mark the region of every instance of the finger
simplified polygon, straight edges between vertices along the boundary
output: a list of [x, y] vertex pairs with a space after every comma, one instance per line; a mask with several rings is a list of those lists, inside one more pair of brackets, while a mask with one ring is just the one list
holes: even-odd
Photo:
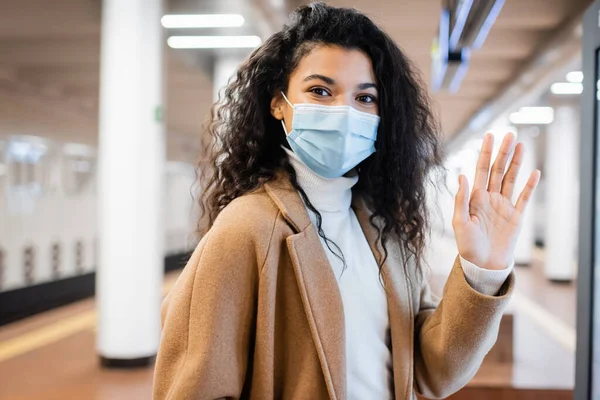
[[530, 176], [527, 182], [525, 187], [521, 193], [517, 201], [515, 208], [522, 214], [524, 211], [539, 181], [541, 173], [539, 170], [535, 170]]
[[460, 174], [458, 178], [459, 180], [459, 189], [456, 196], [455, 201], [455, 207], [453, 219], [453, 225], [458, 224], [463, 224], [468, 222], [469, 216], [469, 193], [468, 180], [464, 175]]
[[524, 147], [523, 143], [518, 143], [515, 148], [514, 154], [508, 170], [503, 179], [502, 184], [501, 194], [505, 197], [511, 200], [513, 195], [517, 177], [523, 161]]
[[488, 188], [488, 191], [493, 192], [498, 192], [500, 191], [505, 169], [511, 153], [515, 136], [511, 133], [504, 136], [504, 138], [498, 154], [494, 163], [491, 170]]
[[489, 171], [489, 167], [491, 159], [493, 146], [493, 135], [488, 133], [484, 137], [481, 152], [478, 160], [477, 165], [473, 189], [473, 191], [480, 189], [485, 190], [487, 185]]

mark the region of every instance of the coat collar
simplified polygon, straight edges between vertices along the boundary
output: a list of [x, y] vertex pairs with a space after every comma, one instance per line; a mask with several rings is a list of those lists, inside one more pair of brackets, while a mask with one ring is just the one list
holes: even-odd
[[[327, 386], [330, 398], [334, 400], [343, 400], [347, 398], [346, 389], [345, 340], [343, 303], [337, 282], [315, 228], [312, 225], [306, 208], [299, 194], [292, 186], [287, 174], [279, 173], [275, 180], [264, 184], [264, 189], [279, 209], [283, 217], [296, 233], [286, 239], [300, 293]], [[382, 268], [383, 278], [387, 296], [393, 352], [393, 360], [395, 395], [396, 399], [409, 398], [412, 387], [412, 355], [414, 330], [410, 289], [403, 268], [400, 247], [390, 244], [388, 248], [388, 257]], [[384, 254], [378, 231], [370, 222], [371, 214], [363, 198], [354, 195], [352, 207], [377, 262], [381, 263]]]
[[[264, 188], [269, 196], [279, 209], [283, 217], [294, 229], [296, 233], [302, 232], [311, 225], [311, 221], [305, 206], [300, 196], [296, 190], [292, 185], [287, 174], [283, 172], [279, 172], [274, 180], [264, 184]], [[378, 237], [378, 232], [370, 223], [369, 218], [371, 214], [364, 200], [359, 196], [354, 196], [352, 203], [352, 207], [370, 244], [376, 242]], [[383, 255], [376, 251], [375, 256], [379, 264]]]
[[288, 175], [283, 172], [279, 172], [274, 180], [264, 184], [264, 188], [269, 196], [279, 209], [283, 217], [292, 227], [296, 233], [302, 232], [311, 225], [310, 217], [300, 196], [291, 183]]

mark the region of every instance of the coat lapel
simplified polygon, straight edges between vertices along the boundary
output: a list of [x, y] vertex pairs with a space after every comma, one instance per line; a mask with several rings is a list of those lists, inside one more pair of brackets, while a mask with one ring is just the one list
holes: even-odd
[[[392, 241], [387, 242], [388, 256], [382, 268], [383, 279], [387, 298], [392, 347], [393, 370], [396, 399], [411, 399], [412, 385], [413, 348], [414, 344], [414, 321], [411, 292], [402, 261], [402, 254], [400, 246]], [[377, 229], [371, 225], [370, 220], [371, 213], [361, 197], [354, 195], [353, 200], [353, 208], [367, 240], [378, 263], [380, 263], [384, 255], [383, 249], [379, 240]]]
[[343, 304], [337, 282], [318, 235], [310, 220], [308, 213], [299, 195], [286, 178], [280, 178], [264, 185], [266, 191], [281, 211], [283, 216], [297, 233], [287, 238], [287, 243], [304, 309], [308, 320], [312, 336], [318, 355], [330, 398], [334, 400], [346, 400], [345, 337]]

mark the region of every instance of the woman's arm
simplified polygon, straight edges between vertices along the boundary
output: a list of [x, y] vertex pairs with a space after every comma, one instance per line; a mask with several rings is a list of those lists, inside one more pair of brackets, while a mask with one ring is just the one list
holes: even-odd
[[484, 358], [496, 341], [502, 313], [508, 301], [514, 285], [514, 272], [510, 275], [496, 296], [488, 296], [473, 289], [466, 280], [458, 255], [444, 289], [442, 300], [438, 303], [436, 298], [432, 295], [428, 284], [425, 280], [422, 286], [419, 308], [415, 322], [415, 385], [417, 392], [428, 398], [444, 398], [454, 393], [468, 383], [478, 370]]
[[270, 231], [261, 232], [261, 225], [252, 228], [253, 223], [247, 224], [248, 210], [241, 217], [239, 206], [237, 210], [224, 210], [225, 216], [220, 216], [211, 230], [198, 246], [168, 297], [164, 300], [162, 309], [163, 333], [155, 370], [153, 394], [155, 400], [216, 399], [238, 399], [243, 391], [251, 348], [256, 311], [259, 263], [265, 252], [254, 238], [259, 232], [269, 237]]
[[[484, 138], [474, 180], [473, 191], [470, 196], [467, 178], [459, 175], [459, 189], [456, 196], [454, 214], [452, 223], [459, 253], [444, 289], [443, 298], [436, 310], [427, 282], [420, 288], [420, 300], [415, 323], [415, 382], [418, 391], [429, 397], [445, 397], [455, 392], [467, 383], [477, 371], [484, 357], [496, 341], [501, 316], [514, 284], [514, 272], [510, 274], [496, 295], [492, 296], [477, 291], [468, 283], [461, 262], [462, 258], [494, 275], [506, 273], [511, 263], [526, 208], [539, 181], [540, 174], [537, 170], [531, 173], [514, 206], [512, 201], [515, 185], [524, 154], [523, 144], [514, 145], [515, 137], [512, 133], [505, 136], [494, 164], [490, 167], [493, 149], [493, 135], [487, 134]], [[465, 265], [468, 278], [478, 286], [473, 279], [478, 271]]]

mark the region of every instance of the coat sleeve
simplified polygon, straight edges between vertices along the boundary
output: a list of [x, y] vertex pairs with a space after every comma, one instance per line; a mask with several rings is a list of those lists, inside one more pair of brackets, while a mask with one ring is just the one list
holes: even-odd
[[[156, 364], [153, 388], [153, 399], [160, 400], [239, 399], [243, 391], [252, 344], [256, 310], [259, 268], [262, 256], [250, 229], [241, 227], [229, 218], [228, 221], [217, 222], [197, 247], [171, 292], [163, 301], [162, 310], [163, 331]], [[237, 214], [236, 219], [244, 218]]]
[[496, 296], [487, 296], [476, 291], [467, 283], [458, 255], [443, 291], [442, 301], [438, 301], [431, 293], [428, 283], [422, 283], [419, 306], [415, 322], [415, 358], [414, 367], [415, 385], [417, 392], [427, 398], [444, 398], [456, 392], [468, 383], [478, 370], [485, 356], [496, 342], [500, 321], [514, 285], [514, 271], [510, 275]]

